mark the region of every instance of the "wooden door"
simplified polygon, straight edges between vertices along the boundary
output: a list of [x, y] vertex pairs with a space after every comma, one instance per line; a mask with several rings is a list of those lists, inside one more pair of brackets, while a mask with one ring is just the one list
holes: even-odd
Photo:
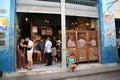
[[97, 31], [83, 31], [71, 30], [67, 30], [66, 33], [67, 37], [66, 38], [67, 54], [68, 57], [70, 53], [74, 53], [77, 61], [78, 62], [88, 61], [99, 60], [99, 36]]
[[[70, 53], [74, 53], [75, 56], [77, 56], [77, 49], [76, 36], [76, 31], [74, 30], [68, 30], [66, 33], [67, 37], [66, 35], [66, 41], [67, 51], [67, 55], [68, 57]], [[78, 58], [75, 59], [80, 60]]]
[[86, 61], [88, 61], [88, 57], [87, 44], [87, 32], [85, 31], [77, 31], [77, 53], [79, 58], [79, 62]]
[[98, 60], [99, 60], [99, 36], [97, 31], [89, 31], [87, 32], [88, 40], [88, 57], [89, 61]]

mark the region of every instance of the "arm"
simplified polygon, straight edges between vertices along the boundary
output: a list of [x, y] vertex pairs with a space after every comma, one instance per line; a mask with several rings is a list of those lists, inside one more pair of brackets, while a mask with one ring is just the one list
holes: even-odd
[[47, 46], [46, 48], [45, 46], [44, 50], [44, 54], [45, 54]]
[[17, 47], [18, 54], [22, 55], [21, 54], [21, 51], [19, 49], [19, 44]]

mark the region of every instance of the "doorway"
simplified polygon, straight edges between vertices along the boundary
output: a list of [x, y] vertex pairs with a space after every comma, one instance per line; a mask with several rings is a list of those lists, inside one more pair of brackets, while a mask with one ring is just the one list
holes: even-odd
[[[97, 19], [93, 18], [84, 17], [76, 16], [66, 16], [66, 28], [67, 34], [66, 38], [67, 53], [69, 53], [69, 49], [70, 50], [74, 49], [76, 53], [76, 57], [78, 62], [84, 62], [97, 61], [98, 63], [99, 59], [99, 35], [97, 30], [98, 26]], [[37, 40], [38, 39], [42, 38], [44, 39], [49, 36], [49, 37], [53, 38], [51, 37], [55, 36], [61, 39], [61, 16], [56, 14], [49, 14], [31, 13], [17, 13], [18, 21], [18, 32], [17, 36], [19, 40], [22, 36], [22, 38], [25, 38], [26, 36], [31, 38], [31, 40], [32, 40], [37, 37]], [[33, 55], [34, 68], [45, 68], [44, 63], [39, 62], [36, 58], [37, 58], [37, 55]], [[74, 38], [76, 42], [76, 46], [74, 47], [68, 47], [68, 39], [70, 36], [68, 35], [73, 35], [73, 39]], [[86, 42], [85, 47], [80, 49], [77, 43], [78, 43], [79, 38], [84, 38]], [[90, 40], [92, 40], [94, 38], [96, 42], [96, 46], [90, 46]], [[51, 66], [54, 67], [59, 67], [61, 66], [61, 62]], [[38, 38], [38, 36], [39, 36], [41, 37]]]
[[116, 44], [117, 48], [117, 53], [118, 59], [118, 63], [120, 63], [120, 19], [115, 19], [116, 32], [117, 42], [117, 46]]
[[[45, 41], [46, 38], [49, 37], [53, 38], [54, 35], [55, 37], [56, 35], [57, 39], [61, 39], [61, 35], [59, 33], [61, 30], [61, 18], [60, 20], [61, 16], [60, 15], [52, 14], [46, 14], [30, 13], [17, 13], [18, 21], [17, 37], [17, 43], [19, 43], [19, 39], [22, 38], [28, 37], [32, 40], [37, 39], [35, 40], [40, 41], [40, 39], [43, 39]], [[38, 55], [33, 53], [33, 69], [42, 69], [40, 68], [44, 69], [46, 67], [44, 66], [46, 63], [46, 61], [42, 62], [37, 59], [38, 57]], [[52, 67], [56, 67], [54, 68], [58, 67], [57, 68], [61, 66], [61, 61], [60, 61], [57, 63], [53, 62], [53, 63]], [[17, 60], [16, 62], [18, 61], [18, 57], [17, 56]], [[27, 65], [27, 61], [26, 59], [26, 63]]]

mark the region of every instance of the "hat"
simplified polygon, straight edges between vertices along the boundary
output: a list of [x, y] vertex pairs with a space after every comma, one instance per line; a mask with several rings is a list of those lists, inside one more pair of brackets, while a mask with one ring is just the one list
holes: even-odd
[[62, 43], [61, 40], [56, 41], [59, 43]]

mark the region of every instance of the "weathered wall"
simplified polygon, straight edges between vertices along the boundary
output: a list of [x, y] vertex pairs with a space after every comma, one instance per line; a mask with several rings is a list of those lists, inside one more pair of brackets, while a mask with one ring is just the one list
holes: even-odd
[[116, 49], [116, 32], [115, 27], [114, 12], [114, 6], [111, 4], [115, 1], [113, 0], [99, 0], [99, 6], [101, 7], [99, 7], [100, 23], [100, 36], [101, 52], [101, 63], [104, 64], [116, 63], [117, 62]]
[[[0, 9], [5, 10], [5, 12], [0, 12], [0, 17], [4, 17], [7, 18], [7, 28], [3, 30], [1, 28], [0, 32], [5, 34], [4, 41], [5, 39], [5, 45], [1, 46], [0, 47], [0, 71], [7, 72], [13, 72], [15, 69], [15, 19], [14, 21], [15, 15], [15, 0], [1, 0], [0, 3]], [[4, 38], [0, 38], [1, 40]]]

